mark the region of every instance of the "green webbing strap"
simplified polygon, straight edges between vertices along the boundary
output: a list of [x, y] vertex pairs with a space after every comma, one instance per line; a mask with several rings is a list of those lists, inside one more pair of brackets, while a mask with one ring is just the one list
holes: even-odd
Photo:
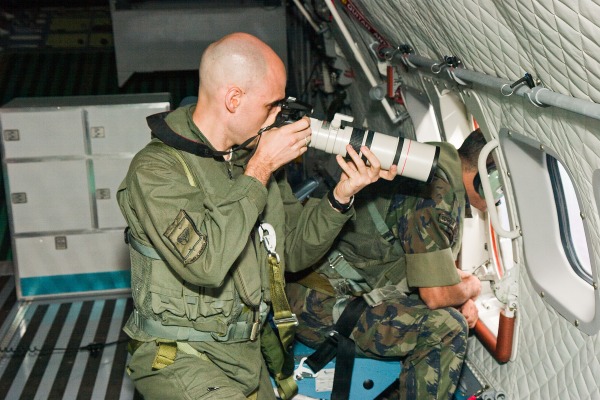
[[401, 246], [399, 242], [394, 235], [385, 222], [385, 221], [381, 214], [377, 209], [375, 202], [370, 202], [367, 206], [372, 219], [377, 229], [382, 237], [389, 243], [391, 243], [395, 250], [399, 252], [400, 254], [404, 254], [404, 251]]
[[[157, 337], [175, 341], [208, 342], [240, 342], [248, 340], [255, 340], [258, 329], [258, 322], [248, 322], [243, 320], [231, 324], [225, 327], [226, 331], [222, 334], [216, 333], [217, 326], [214, 327], [216, 331], [201, 331], [190, 327], [167, 325], [163, 325], [161, 322], [146, 318], [140, 314], [137, 310], [134, 310], [133, 317], [133, 322], [140, 330], [153, 337]], [[239, 318], [244, 318], [242, 314]]]
[[329, 254], [328, 258], [329, 266], [337, 271], [337, 272], [341, 277], [352, 280], [356, 282], [364, 281], [363, 277], [346, 261], [342, 253], [336, 250], [334, 250]]
[[270, 274], [270, 288], [273, 313], [273, 320], [277, 327], [279, 332], [279, 336], [285, 351], [289, 351], [293, 342], [298, 321], [295, 315], [291, 311], [285, 292], [283, 282], [283, 272], [281, 269], [281, 265], [275, 254], [269, 254], [268, 259]]
[[127, 239], [132, 248], [139, 252], [141, 254], [147, 257], [154, 259], [161, 259], [161, 258], [157, 251], [152, 247], [146, 245], [137, 240], [131, 233], [129, 229], [127, 231]]
[[174, 342], [158, 342], [157, 345], [157, 351], [154, 359], [152, 365], [152, 369], [159, 370], [173, 364], [177, 353], [177, 344]]
[[270, 373], [274, 379], [278, 389], [279, 397], [284, 400], [290, 399], [297, 394], [298, 388], [293, 376], [294, 372], [294, 361], [293, 354], [284, 350], [281, 342], [279, 338], [272, 328], [267, 322], [263, 328], [261, 335], [261, 349], [267, 366]]
[[[161, 142], [151, 142], [152, 145], [159, 146], [165, 150], [178, 159], [183, 168], [189, 183], [192, 187], [198, 187], [191, 172], [186, 162], [182, 156], [179, 151]], [[133, 235], [132, 236], [128, 228], [127, 232], [127, 236], [129, 244], [137, 251], [143, 255], [155, 259], [161, 259], [161, 257], [155, 249], [140, 242]]]
[[[345, 259], [342, 253], [337, 250], [331, 250], [326, 259], [321, 265], [316, 268], [314, 272], [308, 275], [308, 279], [302, 279], [297, 282], [305, 285], [310, 288], [332, 296], [345, 296], [349, 295], [358, 296], [371, 290], [367, 282]], [[328, 284], [324, 284], [321, 280], [326, 280]], [[322, 273], [323, 277], [320, 278]]]
[[387, 242], [391, 243], [395, 246], [397, 242], [392, 232], [387, 225], [384, 220], [380, 213], [377, 209], [375, 202], [369, 202], [367, 206], [372, 219], [377, 229], [380, 234]]
[[183, 168], [189, 183], [193, 187], [198, 187], [190, 170], [189, 167], [180, 152], [176, 149], [162, 142], [150, 142], [154, 145], [160, 146], [167, 151], [172, 155], [178, 159]]
[[[268, 266], [270, 274], [270, 290], [273, 315], [272, 319], [278, 330], [279, 336], [273, 333], [268, 323], [263, 329], [262, 339], [270, 339], [271, 343], [267, 346], [262, 346], [263, 354], [270, 367], [271, 373], [275, 379], [281, 397], [285, 400], [289, 399], [297, 394], [297, 386], [293, 379], [293, 352], [292, 347], [298, 322], [296, 315], [292, 313], [285, 293], [282, 267], [278, 255], [275, 250], [274, 238], [269, 237], [274, 231], [269, 232], [270, 224], [261, 224], [258, 232], [266, 232], [265, 236], [261, 233], [261, 239], [268, 253]], [[278, 363], [271, 360], [284, 360]], [[274, 334], [268, 336], [269, 331]], [[273, 343], [276, 339], [277, 343]]]

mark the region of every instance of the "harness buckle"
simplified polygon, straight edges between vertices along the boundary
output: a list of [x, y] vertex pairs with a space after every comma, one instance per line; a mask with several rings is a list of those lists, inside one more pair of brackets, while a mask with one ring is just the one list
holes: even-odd
[[275, 253], [276, 247], [276, 234], [274, 228], [271, 224], [262, 222], [258, 228], [259, 238], [260, 242], [264, 243], [265, 249], [271, 254]]
[[375, 307], [381, 304], [382, 304], [383, 300], [381, 298], [377, 298], [370, 292], [368, 293], [364, 293], [362, 296], [366, 302], [370, 307]]
[[292, 313], [290, 317], [277, 318], [273, 317], [272, 319], [274, 323], [278, 326], [282, 324], [287, 324], [291, 323], [295, 326], [298, 326], [298, 320], [296, 314]]
[[257, 338], [259, 334], [261, 325], [260, 321], [257, 321], [252, 324], [252, 327], [250, 335], [250, 341], [255, 341]]
[[341, 263], [344, 259], [344, 255], [338, 252], [334, 258], [333, 259], [329, 259], [329, 266], [334, 269], [335, 269], [337, 265]]
[[303, 357], [300, 361], [298, 367], [295, 369], [294, 374], [294, 379], [297, 380], [301, 380], [305, 378], [316, 378], [319, 374], [319, 372], [315, 373], [310, 369], [311, 368], [304, 365], [307, 359], [307, 357]]

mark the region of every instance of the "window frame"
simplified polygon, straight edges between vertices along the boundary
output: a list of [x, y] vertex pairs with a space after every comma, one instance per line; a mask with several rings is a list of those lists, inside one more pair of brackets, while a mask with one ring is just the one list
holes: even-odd
[[[554, 197], [557, 208], [561, 240], [566, 255], [575, 273], [589, 284], [593, 285], [593, 276], [587, 272], [582, 263], [579, 254], [575, 247], [571, 232], [571, 221], [567, 209], [568, 207], [562, 175], [560, 171], [560, 166], [564, 169], [566, 174], [570, 177], [569, 170], [556, 158], [547, 153], [546, 160], [548, 171], [554, 194]], [[589, 251], [586, 240], [586, 250]]]
[[[523, 255], [523, 262], [533, 287], [544, 303], [551, 307], [580, 330], [589, 335], [596, 334], [600, 329], [600, 292], [597, 288], [597, 270], [594, 259], [590, 257], [593, 285], [575, 273], [562, 244], [557, 207], [554, 191], [548, 168], [547, 154], [564, 164], [560, 156], [548, 145], [514, 131], [502, 128], [499, 135], [500, 148], [508, 169], [509, 184], [513, 189], [513, 195], [518, 217], [518, 226], [522, 234], [519, 240]], [[590, 242], [587, 221], [583, 219], [585, 237], [589, 247]], [[581, 204], [578, 188], [574, 185], [578, 203]]]

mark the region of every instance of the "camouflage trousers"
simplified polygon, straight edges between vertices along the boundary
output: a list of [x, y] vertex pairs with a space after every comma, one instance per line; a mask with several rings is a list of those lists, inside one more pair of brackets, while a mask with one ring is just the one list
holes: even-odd
[[[457, 385], [466, 351], [468, 329], [466, 321], [460, 312], [453, 308], [430, 310], [416, 295], [388, 300], [376, 307], [366, 307], [351, 335], [356, 344], [357, 355], [372, 358], [397, 358], [403, 360], [403, 367], [400, 375], [399, 398], [408, 400], [441, 399], [452, 399]], [[288, 283], [286, 290], [292, 311], [300, 319], [296, 337], [305, 344], [315, 348], [321, 343], [334, 326], [332, 313], [336, 298], [307, 288], [295, 283]]]

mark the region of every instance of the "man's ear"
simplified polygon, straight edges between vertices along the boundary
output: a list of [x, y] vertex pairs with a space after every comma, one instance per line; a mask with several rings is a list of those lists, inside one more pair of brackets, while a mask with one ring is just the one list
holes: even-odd
[[234, 113], [237, 109], [241, 103], [241, 99], [243, 94], [243, 92], [239, 87], [235, 86], [228, 89], [226, 93], [225, 100], [225, 105], [229, 112]]

